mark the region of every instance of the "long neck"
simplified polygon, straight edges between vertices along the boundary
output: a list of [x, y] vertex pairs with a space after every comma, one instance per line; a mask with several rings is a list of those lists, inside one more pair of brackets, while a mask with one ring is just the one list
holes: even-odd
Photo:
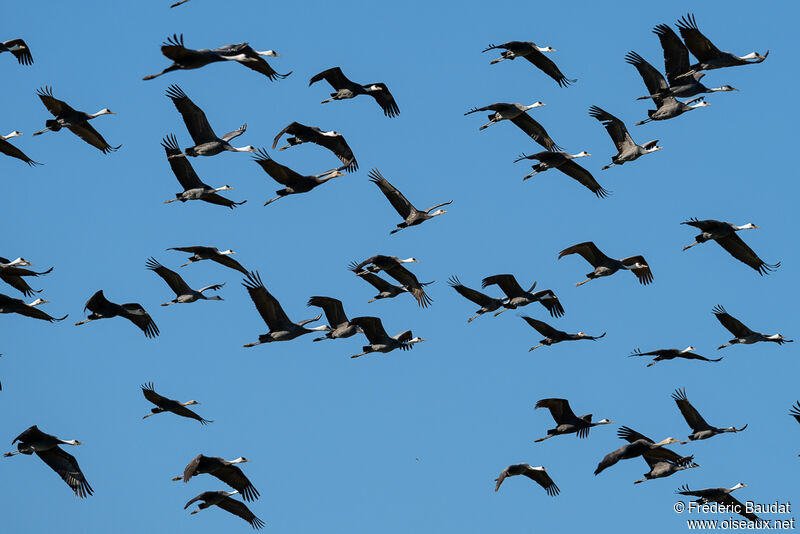
[[320, 326], [311, 328], [307, 328], [307, 330], [312, 331], [329, 331], [331, 330], [329, 326], [325, 325]]
[[5, 140], [15, 137], [22, 135], [15, 131], [5, 136], [0, 136], [3, 140]]
[[212, 191], [217, 192], [233, 189], [227, 186], [223, 186], [223, 187], [216, 188]]
[[102, 115], [106, 114], [108, 113], [104, 110], [102, 110], [88, 116], [91, 118], [95, 118]]
[[756, 52], [752, 52], [744, 56], [739, 57], [739, 59], [744, 60], [753, 59], [757, 59], [761, 57]]
[[76, 440], [59, 440], [59, 443], [63, 444], [72, 445], [81, 445], [82, 443]]
[[238, 147], [240, 148], [235, 147], [231, 147], [233, 151], [240, 152], [251, 152], [253, 151], [252, 147], [248, 146], [244, 146], [246, 147]]

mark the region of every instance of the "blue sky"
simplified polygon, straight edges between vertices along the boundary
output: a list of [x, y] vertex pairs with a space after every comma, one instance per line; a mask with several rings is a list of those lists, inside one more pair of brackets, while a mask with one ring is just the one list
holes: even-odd
[[[196, 494], [225, 487], [207, 474], [185, 484], [170, 482], [197, 453], [251, 459], [243, 468], [262, 496], [249, 507], [275, 532], [477, 532], [618, 527], [620, 520], [646, 525], [649, 532], [677, 532], [687, 518], [673, 513], [674, 489], [749, 484], [736, 497], [761, 502], [792, 500], [800, 428], [786, 413], [796, 398], [797, 344], [740, 346], [716, 351], [730, 337], [710, 312], [718, 303], [755, 330], [799, 337], [791, 287], [798, 275], [798, 255], [791, 229], [798, 190], [793, 162], [796, 116], [785, 88], [795, 83], [797, 5], [754, 11], [751, 3], [729, 2], [725, 11], [682, 1], [665, 5], [573, 3], [568, 7], [517, 2], [497, 7], [475, 2], [412, 5], [236, 2], [235, 6], [200, 0], [170, 10], [168, 0], [141, 3], [79, 2], [16, 3], [4, 10], [4, 40], [22, 36], [33, 50], [35, 65], [22, 67], [7, 53], [0, 56], [6, 88], [0, 129], [25, 133], [12, 142], [45, 166], [34, 168], [0, 157], [4, 236], [1, 256], [24, 257], [53, 273], [34, 281], [52, 315], [71, 315], [56, 325], [10, 315], [0, 316], [3, 444], [31, 425], [86, 445], [71, 447], [96, 495], [81, 501], [40, 460], [28, 457], [3, 458], [0, 492], [8, 532], [40, 532], [56, 527], [73, 532], [216, 532], [250, 527], [217, 508], [192, 516], [181, 507]], [[277, 185], [244, 153], [191, 160], [201, 179], [215, 187], [230, 183], [229, 199], [249, 201], [233, 211], [203, 203], [162, 204], [180, 190], [158, 143], [171, 132], [185, 148], [191, 138], [164, 90], [175, 82], [204, 110], [218, 134], [248, 124], [237, 144], [269, 147], [273, 136], [292, 120], [342, 132], [358, 158], [360, 171], [263, 208]], [[295, 321], [317, 314], [304, 304], [312, 294], [341, 298], [349, 316], [380, 315], [390, 335], [408, 328], [427, 340], [412, 351], [350, 359], [365, 338], [312, 344], [311, 337], [248, 349], [240, 347], [267, 331], [235, 272], [205, 261], [179, 270], [191, 287], [225, 282], [222, 301], [159, 308], [173, 293], [144, 263], [149, 256], [174, 269], [186, 258], [165, 248], [198, 244], [234, 249], [243, 265], [256, 270]], [[666, 122], [632, 126], [647, 115], [643, 82], [623, 56], [633, 49], [661, 70], [662, 52], [652, 26], [673, 22], [693, 8], [700, 28], [720, 49], [739, 54], [772, 51], [761, 65], [710, 71], [703, 82], [712, 87], [728, 83], [742, 91], [708, 96], [712, 106]], [[623, 444], [614, 434], [624, 424], [657, 440], [690, 433], [669, 394], [684, 386], [691, 401], [712, 425], [750, 425], [744, 432], [678, 447], [703, 467], [634, 487], [647, 467], [642, 459], [624, 461], [596, 477], [592, 473], [602, 456]], [[568, 343], [527, 352], [541, 338], [513, 312], [465, 323], [477, 307], [446, 286], [450, 274], [478, 289], [482, 278], [500, 272], [557, 292], [567, 315], [552, 320], [538, 304], [521, 310], [566, 332], [609, 333], [601, 341]], [[508, 122], [478, 132], [485, 117], [462, 116], [469, 108], [499, 101], [529, 103], [540, 100], [548, 105], [530, 112], [568, 152], [590, 151], [581, 162], [613, 196], [602, 201], [555, 170], [521, 182], [529, 167], [512, 159], [540, 149]], [[276, 83], [238, 65], [222, 64], [141, 81], [169, 64], [158, 47], [172, 33], [183, 33], [187, 47], [208, 48], [244, 41], [282, 55], [269, 61], [278, 72], [294, 72]], [[348, 272], [347, 263], [380, 253], [420, 259], [411, 269], [429, 285], [433, 306], [425, 311], [407, 297], [367, 304], [375, 291]], [[762, 278], [712, 243], [681, 252], [697, 232], [678, 223], [692, 216], [760, 225], [742, 236], [766, 262], [783, 262], [778, 272]], [[118, 152], [105, 156], [67, 131], [31, 138], [49, 116], [34, 92], [51, 84], [55, 96], [89, 113], [107, 107], [118, 113], [92, 122]], [[355, 82], [386, 82], [400, 105], [400, 117], [388, 120], [370, 98], [319, 105], [329, 92], [324, 83], [307, 87], [310, 76], [338, 64]], [[628, 272], [574, 287], [591, 268], [576, 255], [556, 261], [559, 250], [588, 239], [614, 258], [643, 254], [656, 279], [644, 288]], [[154, 342], [120, 318], [74, 328], [88, 297], [101, 287], [113, 302], [141, 302], [162, 330]], [[595, 104], [625, 120], [638, 143], [659, 138], [663, 151], [601, 173], [615, 151], [603, 127], [586, 113]], [[524, 60], [488, 65], [495, 53], [480, 54], [485, 45], [517, 39], [557, 48], [551, 57], [576, 84], [565, 90]], [[393, 236], [388, 233], [401, 220], [366, 175], [374, 166], [420, 208], [453, 199], [446, 215]], [[534, 444], [554, 424], [548, 413], [532, 406], [545, 397], [568, 397], [576, 413], [615, 420], [582, 440], [570, 435]], [[168, 414], [141, 420], [151, 407], [138, 388], [147, 380], [168, 397], [201, 402], [196, 412], [216, 422], [206, 427]], [[493, 480], [505, 466], [521, 462], [546, 466], [562, 492], [554, 499], [527, 479], [510, 479], [495, 495]], [[320, 147], [303, 146], [282, 152], [268, 150], [276, 160], [308, 175], [339, 164]], [[646, 360], [625, 357], [633, 350], [691, 346], [706, 357], [726, 356], [720, 364], [674, 361], [646, 368]], [[20, 298], [9, 285], [0, 292]]]

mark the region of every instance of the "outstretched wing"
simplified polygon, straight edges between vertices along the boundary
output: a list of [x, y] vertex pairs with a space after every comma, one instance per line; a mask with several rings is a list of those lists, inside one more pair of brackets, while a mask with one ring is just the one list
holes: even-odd
[[559, 150], [560, 148], [550, 137], [544, 127], [527, 114], [524, 112], [510, 120], [530, 137], [549, 151]]
[[29, 48], [23, 39], [12, 39], [3, 43], [17, 59], [19, 64], [26, 65], [33, 65], [33, 60], [32, 55]]
[[528, 316], [523, 315], [522, 318], [533, 328], [542, 335], [548, 338], [555, 339], [566, 335], [566, 333], [558, 330], [543, 322], [532, 318]]
[[558, 259], [571, 254], [578, 254], [580, 255], [595, 268], [610, 260], [593, 242], [583, 242], [564, 249], [559, 254]]
[[690, 68], [689, 51], [675, 32], [667, 24], [659, 24], [652, 30], [659, 38], [663, 51], [666, 75], [670, 85], [679, 84], [682, 82], [676, 77], [688, 72]]
[[738, 338], [742, 338], [754, 334], [754, 332], [732, 316], [726, 312], [726, 311], [721, 305], [717, 305], [712, 311], [721, 324], [732, 334]]
[[51, 86], [45, 86], [37, 90], [37, 94], [44, 105], [51, 114], [56, 117], [68, 113], [73, 113], [76, 111], [63, 101], [56, 99], [53, 95]]
[[146, 265], [148, 269], [153, 271], [162, 278], [177, 296], [192, 294], [192, 289], [185, 282], [180, 275], [162, 265], [152, 257], [147, 260]]
[[132, 322], [144, 332], [146, 337], [153, 338], [159, 335], [159, 330], [152, 318], [144, 309], [141, 304], [135, 303], [127, 303], [120, 305], [127, 313], [123, 316]]
[[467, 299], [483, 307], [488, 307], [498, 302], [500, 300], [489, 296], [471, 288], [464, 286], [456, 276], [451, 276], [448, 282], [458, 293]]
[[700, 431], [713, 429], [702, 417], [696, 409], [689, 402], [684, 389], [676, 389], [672, 396], [681, 412], [688, 425], [696, 432]]
[[525, 55], [524, 58], [533, 64], [557, 82], [560, 87], [567, 87], [572, 83], [576, 82], [578, 79], [567, 79], [561, 72], [555, 63], [534, 47], [532, 47], [531, 52]]
[[694, 15], [690, 13], [682, 17], [677, 23], [680, 33], [684, 40], [686, 46], [696, 58], [702, 62], [713, 59], [722, 53], [711, 41], [702, 34], [698, 28]]
[[546, 471], [529, 467], [522, 474], [539, 484], [543, 488], [544, 488], [547, 494], [552, 497], [558, 495], [560, 491], [557, 486]]
[[36, 451], [37, 455], [66, 482], [78, 498], [84, 498], [93, 494], [93, 490], [87, 481], [78, 464], [74, 457], [57, 446], [44, 451]]
[[373, 97], [380, 106], [386, 116], [392, 118], [400, 114], [399, 108], [394, 98], [385, 83], [379, 82], [366, 85], [368, 88], [368, 94]]
[[329, 83], [334, 89], [339, 90], [355, 84], [344, 75], [340, 67], [337, 66], [323, 71], [313, 76], [309, 82], [309, 86], [323, 79]]
[[349, 323], [361, 327], [363, 332], [371, 344], [381, 344], [389, 337], [384, 328], [380, 319], [380, 318], [369, 316], [364, 316], [351, 319]]
[[610, 192], [602, 187], [594, 178], [590, 172], [572, 160], [569, 160], [558, 166], [558, 169], [567, 175], [576, 180], [591, 191], [599, 198], [605, 198]]
[[719, 500], [720, 504], [727, 506], [729, 510], [733, 510], [738, 511], [738, 514], [744, 517], [750, 521], [754, 522], [759, 520], [758, 516], [751, 512], [748, 512], [746, 507], [739, 501], [729, 493], [720, 501]]
[[482, 280], [482, 287], [484, 288], [490, 285], [496, 284], [507, 296], [511, 298], [524, 295], [526, 293], [516, 280], [514, 276], [510, 274], [501, 274], [487, 277]]
[[261, 529], [264, 525], [263, 521], [256, 517], [243, 502], [228, 497], [226, 497], [217, 503], [217, 506], [231, 513], [240, 517], [246, 521], [255, 529]]
[[264, 171], [277, 182], [287, 187], [293, 187], [302, 182], [304, 177], [295, 171], [283, 165], [278, 163], [270, 157], [262, 147], [253, 158], [256, 163], [259, 164]]
[[[651, 96], [670, 89], [666, 81], [659, 71], [643, 58], [638, 53], [631, 51], [625, 57], [627, 63], [631, 64], [637, 69], [645, 84]], [[660, 106], [661, 98], [653, 98], [656, 105]]]
[[249, 293], [250, 297], [259, 313], [271, 331], [279, 331], [292, 323], [275, 297], [270, 294], [262, 283], [259, 273], [256, 271], [251, 271], [247, 276], [243, 284]]
[[147, 400], [155, 405], [160, 407], [165, 403], [171, 400], [166, 398], [155, 392], [153, 382], [149, 382], [142, 385], [141, 387], [143, 395]]
[[208, 142], [212, 142], [218, 139], [208, 121], [204, 112], [199, 107], [194, 104], [179, 86], [174, 84], [169, 86], [166, 95], [170, 98], [177, 109], [182, 116], [187, 129], [195, 144], [198, 145]]
[[342, 302], [339, 300], [334, 298], [322, 296], [312, 296], [307, 303], [308, 306], [314, 306], [321, 307], [331, 328], [334, 328], [339, 325], [348, 323], [348, 320], [343, 308]]
[[113, 146], [109, 145], [101, 135], [86, 121], [78, 125], [67, 126], [69, 130], [86, 142], [106, 154], [118, 150], [122, 145]]
[[636, 145], [629, 133], [625, 125], [621, 120], [597, 106], [591, 106], [589, 110], [590, 115], [602, 123], [615, 145], [618, 151], [622, 151], [626, 148]]
[[405, 219], [415, 210], [414, 206], [407, 200], [405, 196], [383, 177], [381, 173], [376, 169], [372, 169], [369, 174], [370, 181], [378, 186], [381, 191], [401, 217]]
[[567, 399], [555, 398], [548, 398], [537, 401], [535, 408], [546, 408], [550, 411], [551, 415], [557, 424], [573, 423], [578, 419], [570, 407]]
[[756, 270], [762, 276], [776, 269], [780, 266], [780, 262], [773, 265], [766, 264], [735, 232], [727, 236], [716, 240], [719, 245], [735, 258]]
[[621, 261], [625, 266], [630, 267], [635, 265], [639, 266], [631, 268], [631, 270], [637, 278], [641, 284], [646, 285], [653, 281], [653, 276], [650, 268], [643, 256], [640, 255], [636, 256], [624, 258]]
[[188, 159], [182, 152], [173, 133], [163, 138], [161, 145], [165, 150], [168, 161], [174, 174], [185, 191], [198, 188], [209, 188], [199, 178]]

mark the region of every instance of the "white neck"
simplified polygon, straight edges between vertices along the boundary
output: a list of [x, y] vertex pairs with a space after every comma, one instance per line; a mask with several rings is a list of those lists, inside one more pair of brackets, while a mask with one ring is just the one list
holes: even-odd
[[103, 109], [89, 116], [93, 118], [109, 113], [104, 109]]
[[330, 327], [326, 325], [316, 327], [306, 329], [308, 330], [313, 331], [331, 331], [331, 329]]
[[218, 188], [216, 188], [212, 191], [216, 192], [230, 190], [234, 188], [226, 185]]
[[240, 457], [228, 462], [231, 464], [235, 464], [242, 463], [247, 461], [245, 458], [241, 457]]
[[755, 52], [751, 52], [751, 53], [744, 56], [739, 57], [739, 59], [743, 60], [752, 59], [756, 59], [761, 57], [760, 55]]
[[243, 147], [239, 147], [241, 148], [233, 147], [232, 147], [234, 151], [241, 152], [255, 152], [255, 149], [251, 146], [247, 146]]
[[17, 131], [14, 131], [9, 134], [5, 136], [0, 136], [3, 140], [23, 135], [21, 133]]
[[537, 50], [544, 53], [548, 52], [555, 51], [555, 50], [549, 47], [542, 47], [536, 46]]

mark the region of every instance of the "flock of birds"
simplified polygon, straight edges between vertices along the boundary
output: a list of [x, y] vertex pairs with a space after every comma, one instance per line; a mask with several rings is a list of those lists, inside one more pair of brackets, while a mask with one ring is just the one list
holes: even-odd
[[[254, 161], [282, 187], [265, 206], [285, 196], [308, 193], [320, 185], [359, 169], [354, 153], [341, 134], [292, 121], [273, 138], [272, 150], [286, 134], [284, 149], [310, 142], [331, 151], [341, 164], [315, 175], [304, 175], [272, 159], [265, 149], [229, 144], [246, 131], [246, 124], [219, 137], [201, 108], [176, 84], [165, 91], [181, 116], [194, 145], [182, 149], [175, 134], [166, 135], [162, 141], [168, 163], [183, 190], [165, 203], [199, 200], [233, 209], [247, 201], [232, 201], [219, 193], [233, 189], [229, 184], [214, 188], [202, 182], [188, 158], [229, 152], [254, 152]], [[377, 316], [347, 317], [342, 301], [328, 296], [311, 296], [307, 305], [321, 309], [321, 314], [296, 322], [291, 320], [254, 270], [250, 271], [230, 256], [235, 252], [208, 246], [187, 246], [168, 249], [191, 255], [181, 267], [206, 259], [245, 275], [242, 283], [269, 331], [243, 347], [290, 340], [311, 333], [321, 334], [314, 341], [341, 339], [363, 334], [369, 343], [350, 358], [408, 349], [425, 340], [406, 330], [390, 336]], [[718, 50], [699, 30], [692, 14], [678, 21], [678, 33], [663, 23], [653, 30], [662, 45], [666, 77], [637, 53], [630, 51], [625, 60], [636, 68], [645, 85], [648, 98], [656, 105], [640, 123], [667, 120], [709, 105], [701, 94], [737, 90], [727, 85], [710, 88], [700, 82], [708, 70], [763, 62], [769, 53], [738, 56]], [[468, 110], [465, 115], [487, 111], [489, 122], [479, 127], [480, 131], [507, 119], [546, 150], [517, 158], [536, 162], [525, 179], [554, 168], [579, 182], [601, 199], [611, 194], [576, 160], [591, 155], [584, 151], [573, 155], [563, 151], [528, 112], [545, 104], [536, 101], [530, 105], [498, 103]], [[238, 465], [249, 461], [241, 457], [229, 461], [199, 454], [175, 480], [187, 481], [200, 474], [211, 474], [233, 490], [205, 491], [187, 502], [185, 508], [201, 500], [193, 514], [214, 505], [247, 521], [255, 529], [265, 526], [243, 501], [256, 501], [260, 494]], [[258, 52], [245, 43], [196, 50], [185, 47], [183, 36], [175, 34], [161, 46], [162, 54], [173, 63], [145, 80], [151, 80], [177, 70], [199, 69], [212, 63], [234, 61], [276, 82], [292, 74], [278, 74], [264, 58], [280, 56], [273, 50]], [[492, 296], [464, 285], [453, 275], [448, 283], [459, 294], [480, 307], [467, 322], [489, 313], [496, 315], [539, 302], [554, 320], [566, 313], [554, 290], [524, 289], [511, 273], [484, 277], [481, 287], [497, 286], [504, 295]], [[650, 469], [635, 484], [698, 467], [692, 455], [677, 454], [666, 445], [688, 443], [669, 437], [657, 442], [623, 425], [616, 435], [628, 443], [601, 458], [595, 476], [624, 459], [642, 457]], [[433, 304], [425, 286], [407, 266], [419, 260], [378, 254], [349, 266], [353, 274], [379, 291], [369, 302], [409, 293], [423, 309]], [[79, 498], [94, 493], [75, 458], [60, 447], [82, 445], [78, 440], [62, 440], [33, 426], [16, 436], [17, 450], [4, 455], [35, 454], [63, 479]], [[110, 145], [89, 121], [114, 112], [106, 108], [89, 115], [56, 98], [50, 87], [43, 87], [36, 93], [52, 117], [35, 135], [67, 129], [106, 155], [121, 148]], [[753, 224], [738, 226], [724, 221], [691, 219], [683, 223], [701, 231], [688, 248], [713, 240], [735, 258], [764, 276], [780, 266], [765, 263], [737, 234], [742, 230], [759, 228]], [[557, 259], [578, 254], [593, 267], [577, 285], [629, 270], [646, 286], [655, 280], [650, 266], [642, 254], [616, 259], [608, 256], [592, 241], [564, 248]], [[334, 90], [323, 103], [366, 95], [373, 97], [387, 118], [396, 117], [401, 111], [386, 83], [355, 84], [337, 66], [311, 76], [309, 86], [325, 80]], [[101, 288], [86, 301], [87, 317], [74, 325], [117, 317], [129, 320], [150, 339], [159, 336], [159, 328], [144, 306], [135, 302], [119, 304], [108, 300]], [[588, 112], [604, 126], [618, 151], [601, 170], [631, 162], [662, 149], [655, 139], [639, 145], [619, 118], [595, 105]], [[368, 175], [401, 218], [392, 234], [446, 213], [450, 200], [420, 211], [376, 168]], [[525, 59], [564, 88], [573, 84], [546, 55], [555, 50], [528, 42], [512, 41], [484, 49], [502, 51], [490, 64]], [[557, 425], [536, 442], [567, 434], [587, 438], [592, 427], [614, 423], [606, 418], [593, 423], [591, 415], [576, 416], [566, 398], [539, 399], [535, 407], [547, 409]], [[224, 299], [217, 294], [226, 284], [219, 281], [194, 290], [178, 273], [151, 257], [144, 265], [164, 281], [175, 297], [161, 306]], [[688, 441], [708, 439], [724, 433], [737, 433], [748, 427], [716, 427], [707, 423], [687, 398], [685, 390], [679, 389], [672, 396], [691, 431]], [[717, 305], [712, 312], [733, 338], [717, 348], [760, 342], [789, 343], [781, 334], [765, 334], [752, 330]], [[38, 293], [26, 281], [52, 272], [27, 269], [33, 265], [22, 257], [11, 260], [0, 257], [0, 279], [28, 298]], [[206, 424], [212, 423], [190, 409], [197, 401], [180, 402], [157, 394], [152, 383], [141, 386], [144, 398], [155, 406], [145, 417], [168, 412]], [[523, 475], [540, 484], [551, 497], [561, 492], [545, 467], [522, 463], [506, 466], [496, 480], [495, 492], [508, 477]], [[567, 341], [598, 340], [607, 335], [570, 334], [528, 315], [521, 318], [544, 338], [530, 350]], [[48, 302], [40, 297], [29, 303], [0, 293], [0, 313], [13, 313], [54, 323], [66, 319], [45, 313], [39, 306]], [[647, 367], [664, 360], [681, 359], [720, 362], [699, 354], [691, 347], [635, 351], [629, 356], [654, 357]], [[730, 494], [746, 484], [731, 487], [691, 490], [684, 485], [676, 493], [697, 497], [698, 501], [742, 505]], [[33, 64], [31, 50], [21, 38], [0, 43], [0, 52], [11, 52], [22, 66]], [[17, 131], [0, 138], [0, 152], [34, 166], [40, 165], [7, 140], [22, 135]], [[800, 423], [800, 402], [790, 412]], [[321, 319], [324, 313], [327, 325], [306, 326]], [[746, 518], [755, 522], [757, 516], [741, 511]], [[691, 64], [690, 52], [698, 61]]]

